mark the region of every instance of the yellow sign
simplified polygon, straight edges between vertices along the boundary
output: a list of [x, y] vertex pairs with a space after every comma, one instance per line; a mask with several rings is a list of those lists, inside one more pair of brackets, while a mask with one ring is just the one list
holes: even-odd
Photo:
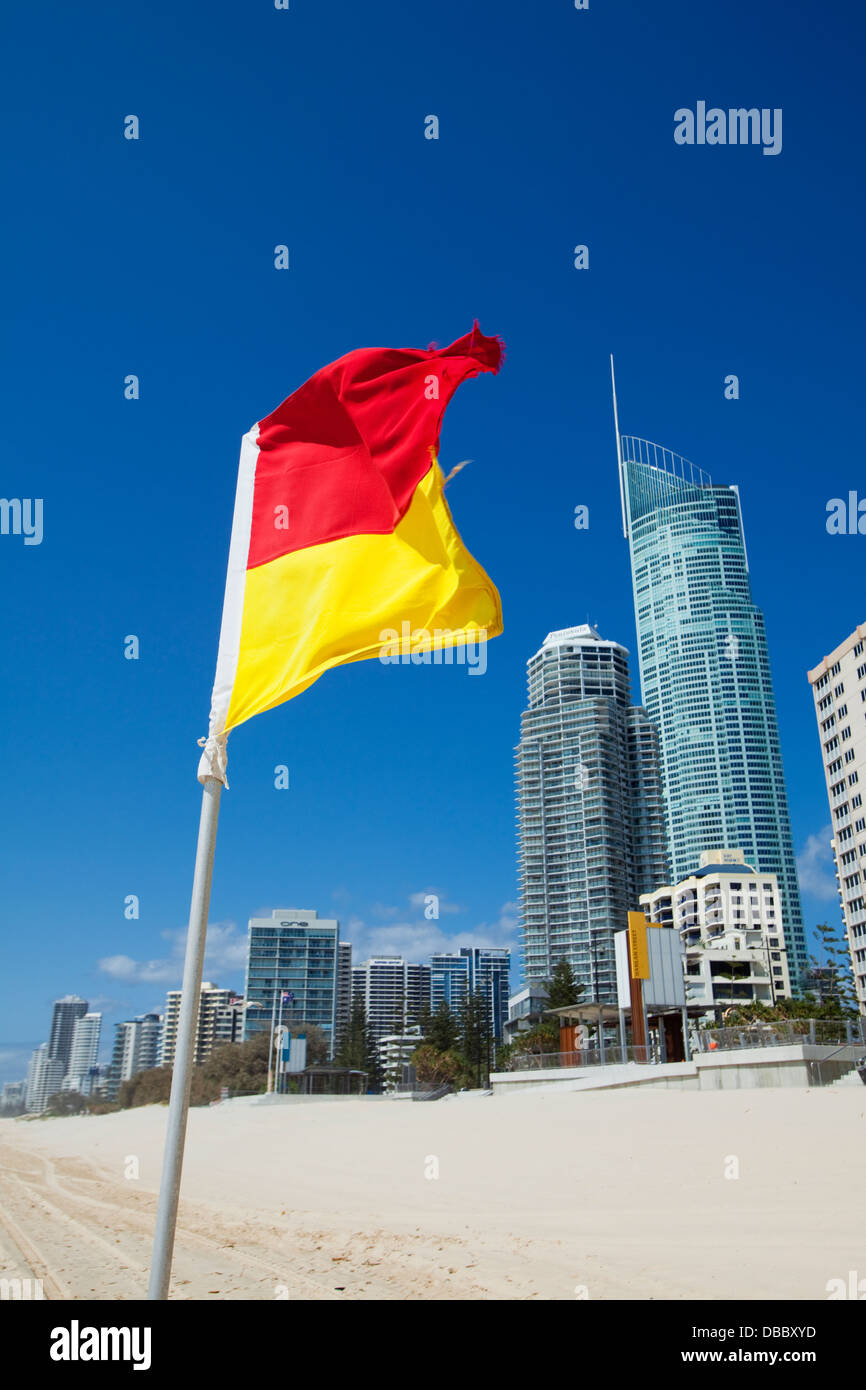
[[639, 912], [628, 912], [628, 935], [631, 977], [635, 979], [649, 980], [650, 976], [649, 956], [647, 934], [648, 923], [643, 913]]

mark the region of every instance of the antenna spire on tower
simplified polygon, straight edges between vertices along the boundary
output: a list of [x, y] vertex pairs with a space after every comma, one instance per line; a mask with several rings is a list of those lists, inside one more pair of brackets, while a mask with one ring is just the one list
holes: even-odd
[[621, 437], [619, 429], [613, 353], [610, 354], [613, 409], [617, 451], [618, 469], [624, 537], [628, 539], [628, 533], [623, 476], [623, 463]]

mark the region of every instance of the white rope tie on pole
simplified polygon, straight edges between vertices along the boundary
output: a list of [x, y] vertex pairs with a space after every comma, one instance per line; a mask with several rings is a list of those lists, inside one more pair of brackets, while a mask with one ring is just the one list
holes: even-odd
[[198, 780], [204, 784], [207, 778], [213, 778], [219, 781], [228, 789], [228, 784], [226, 775], [227, 763], [226, 734], [216, 734], [212, 733], [197, 740], [198, 746], [204, 749], [201, 757], [197, 774]]

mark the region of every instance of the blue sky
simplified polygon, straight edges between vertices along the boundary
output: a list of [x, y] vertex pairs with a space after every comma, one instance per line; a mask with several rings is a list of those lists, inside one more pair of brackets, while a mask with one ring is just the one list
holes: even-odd
[[[159, 1005], [179, 977], [199, 808], [196, 739], [206, 730], [241, 434], [322, 364], [357, 346], [446, 344], [479, 322], [508, 345], [502, 374], [466, 382], [445, 417], [442, 466], [473, 459], [448, 488], [461, 534], [502, 591], [505, 623], [482, 679], [461, 668], [350, 666], [233, 734], [217, 851], [207, 978], [241, 985], [246, 919], [260, 908], [300, 905], [337, 917], [358, 951], [395, 949], [416, 958], [446, 941], [516, 945], [512, 757], [524, 695], [525, 662], [550, 629], [586, 620], [635, 649], [627, 546], [621, 535], [607, 356], [616, 353], [621, 427], [686, 454], [719, 481], [740, 483], [755, 599], [765, 610], [807, 924], [839, 920], [826, 846], [829, 818], [806, 671], [862, 621], [863, 538], [826, 534], [826, 501], [866, 484], [852, 441], [863, 435], [863, 190], [859, 169], [862, 9], [776, 1], [695, 7], [693, 0], [594, 0], [580, 13], [569, 0], [441, 0], [435, 7], [390, 0], [292, 0], [289, 12], [268, 3], [72, 7], [54, 1], [7, 11], [1, 23], [4, 191], [3, 496], [45, 499], [43, 544], [2, 535], [3, 903], [0, 1080], [23, 1075], [27, 1050], [46, 1037], [53, 997], [77, 991], [113, 1021]], [[783, 109], [783, 151], [674, 144], [674, 111], [698, 103]], [[440, 921], [425, 922], [421, 895], [441, 895]], [[274, 270], [274, 245], [290, 246], [291, 270]], [[140, 400], [123, 400], [126, 374], [140, 376]], [[125, 635], [140, 637], [140, 661], [123, 659]], [[589, 246], [589, 270], [573, 269], [574, 245]], [[140, 140], [122, 138], [126, 115], [140, 117]], [[739, 375], [740, 400], [724, 400], [726, 374]], [[124, 920], [126, 895], [140, 896], [140, 919]], [[440, 117], [440, 140], [424, 139], [426, 115]], [[278, 763], [290, 767], [290, 790], [273, 787]], [[572, 526], [579, 503], [590, 507], [589, 531]]]

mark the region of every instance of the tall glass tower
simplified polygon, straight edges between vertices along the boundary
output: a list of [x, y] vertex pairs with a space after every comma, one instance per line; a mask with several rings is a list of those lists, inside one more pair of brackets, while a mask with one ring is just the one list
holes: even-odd
[[755, 870], [778, 875], [792, 989], [798, 992], [808, 961], [763, 615], [753, 602], [739, 496], [736, 486], [714, 485], [707, 474], [679, 456], [649, 441], [620, 434], [613, 392], [624, 536], [629, 540], [643, 705], [659, 730], [662, 774], [673, 882], [679, 882], [695, 872], [705, 849], [740, 849]]
[[668, 882], [668, 865], [656, 730], [643, 709], [631, 705], [627, 649], [603, 638], [594, 628], [584, 625], [552, 632], [528, 663], [528, 709], [522, 714], [520, 742], [516, 750], [516, 771], [524, 976], [529, 981], [549, 978], [560, 958], [567, 958], [585, 991], [584, 1000], [612, 1004], [616, 1002], [614, 931], [626, 927], [628, 910], [637, 910], [639, 895]]
[[48, 1055], [53, 1060], [60, 1060], [68, 1067], [72, 1047], [75, 1025], [88, 1011], [88, 1002], [78, 996], [68, 995], [54, 1001], [51, 1028], [48, 1046]]

